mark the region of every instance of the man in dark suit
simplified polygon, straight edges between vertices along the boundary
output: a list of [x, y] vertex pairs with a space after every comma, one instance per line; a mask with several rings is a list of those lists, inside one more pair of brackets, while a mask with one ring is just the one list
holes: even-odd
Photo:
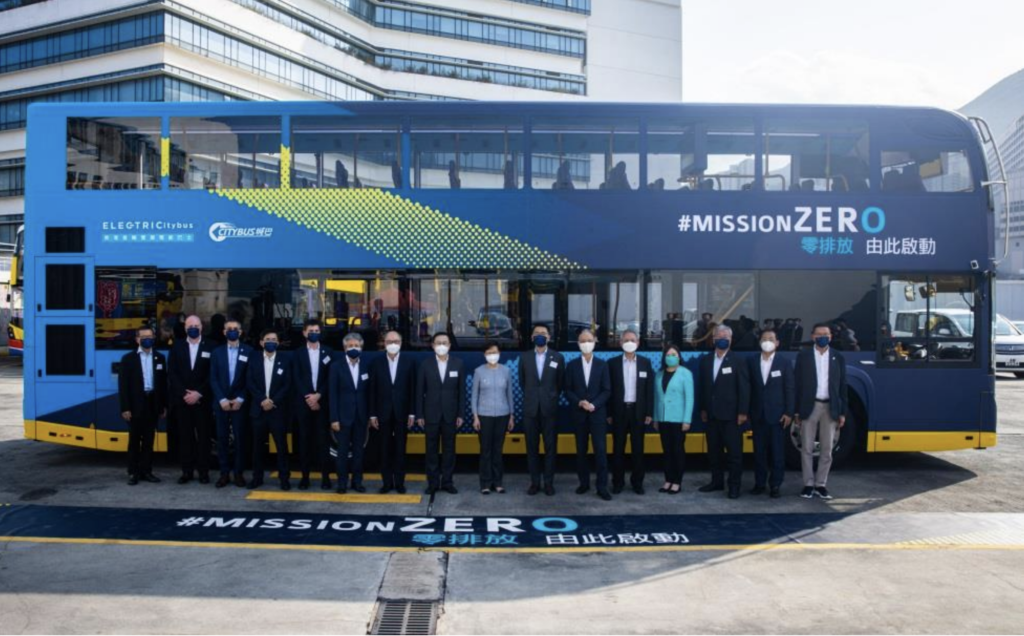
[[608, 491], [608, 468], [606, 448], [607, 422], [606, 406], [612, 392], [608, 364], [602, 360], [593, 356], [595, 337], [589, 329], [579, 332], [578, 341], [582, 356], [567, 363], [565, 393], [571, 405], [576, 432], [576, 450], [579, 485], [575, 492], [582, 495], [590, 489], [590, 472], [587, 455], [589, 441], [593, 446], [596, 468], [596, 488], [598, 496], [605, 501], [611, 500], [611, 495]]
[[[248, 419], [248, 411], [243, 405], [247, 397], [248, 364], [257, 362], [256, 353], [252, 347], [241, 343], [242, 328], [237, 320], [227, 320], [222, 330], [227, 343], [214, 350], [211, 364], [210, 381], [214, 402], [213, 409], [216, 417], [217, 431], [218, 459], [220, 474], [216, 487], [221, 488], [230, 483], [230, 471], [234, 468], [234, 485], [245, 488], [244, 470], [246, 459], [251, 453], [251, 438]], [[232, 463], [230, 456], [230, 439], [234, 437], [235, 458]]]
[[644, 458], [644, 447], [646, 428], [653, 420], [654, 398], [654, 371], [649, 359], [635, 355], [639, 344], [639, 336], [634, 330], [626, 330], [622, 336], [623, 355], [612, 359], [608, 363], [612, 390], [610, 422], [613, 434], [612, 493], [619, 494], [625, 486], [625, 455], [627, 438], [631, 444], [632, 473], [630, 481], [635, 494], [644, 494], [643, 482], [645, 477]]
[[392, 330], [385, 333], [386, 356], [377, 357], [369, 367], [369, 413], [370, 425], [380, 433], [380, 462], [382, 477], [381, 494], [386, 494], [393, 489], [400, 493], [405, 493], [405, 473], [406, 445], [408, 430], [415, 422], [415, 403], [416, 369], [414, 361], [409, 357], [401, 355], [402, 338], [399, 332]]
[[549, 347], [550, 335], [546, 325], [535, 325], [532, 332], [532, 341], [534, 348], [521, 354], [518, 372], [520, 386], [523, 392], [523, 422], [526, 440], [528, 465], [531, 481], [527, 494], [536, 495], [541, 489], [541, 470], [540, 443], [543, 438], [544, 449], [543, 470], [543, 488], [546, 495], [554, 495], [553, 484], [557, 454], [557, 432], [556, 427], [560, 395], [564, 382], [565, 364], [562, 355]]
[[254, 439], [253, 450], [253, 476], [248, 485], [249, 490], [262, 486], [264, 473], [263, 465], [268, 434], [272, 436], [275, 441], [280, 488], [285, 491], [290, 490], [290, 476], [288, 460], [289, 449], [287, 436], [288, 414], [291, 384], [291, 366], [284, 354], [278, 353], [279, 339], [277, 332], [271, 328], [261, 332], [260, 343], [264, 353], [248, 367], [247, 385], [250, 398], [250, 414]]
[[[417, 418], [426, 435], [426, 465], [428, 481], [427, 494], [434, 494], [439, 487], [452, 494], [458, 493], [453, 481], [456, 431], [462, 426], [465, 403], [465, 377], [461, 360], [450, 356], [450, 337], [446, 332], [435, 333], [432, 340], [435, 357], [420, 364], [418, 370], [415, 397]], [[439, 460], [439, 445], [443, 458], [443, 466]]]
[[296, 419], [296, 439], [299, 453], [302, 476], [298, 488], [306, 491], [310, 484], [310, 472], [314, 467], [322, 471], [321, 488], [328, 491], [332, 486], [329, 474], [332, 469], [329, 451], [329, 370], [335, 353], [321, 343], [321, 324], [317, 318], [306, 319], [303, 330], [306, 346], [291, 355], [293, 365], [292, 376], [294, 384], [293, 396]]
[[793, 364], [776, 355], [779, 343], [774, 329], [765, 329], [760, 336], [761, 356], [751, 360], [750, 374], [751, 380], [751, 416], [755, 462], [755, 485], [750, 494], [757, 495], [765, 492], [767, 483], [772, 498], [780, 498], [780, 489], [784, 476], [784, 450], [786, 432], [792, 420], [795, 396]]
[[170, 407], [176, 415], [178, 434], [179, 454], [182, 470], [178, 483], [185, 484], [194, 479], [194, 470], [198, 468], [200, 484], [209, 484], [209, 470], [213, 413], [211, 407], [213, 400], [210, 384], [210, 370], [214, 345], [202, 336], [202, 322], [198, 316], [192, 315], [185, 319], [186, 338], [174, 343], [168, 358], [170, 394]]
[[731, 352], [732, 330], [729, 326], [719, 325], [713, 332], [715, 351], [701, 359], [699, 377], [699, 404], [701, 419], [705, 424], [709, 460], [711, 471], [711, 482], [699, 488], [699, 492], [711, 492], [724, 489], [723, 447], [728, 453], [729, 474], [728, 479], [728, 497], [732, 499], [738, 498], [740, 494], [742, 466], [742, 426], [746, 423], [749, 411], [750, 391], [748, 365]]
[[167, 397], [167, 377], [166, 362], [163, 354], [153, 349], [155, 342], [155, 331], [149, 327], [140, 327], [136, 334], [138, 349], [122, 356], [118, 376], [118, 388], [121, 416], [128, 423], [129, 431], [128, 459], [129, 485], [135, 485], [141, 480], [155, 483], [160, 481], [152, 472], [153, 447], [158, 419], [166, 415]]
[[[818, 496], [826, 500], [833, 499], [826, 486], [832, 460], [832, 453], [836, 436], [845, 424], [848, 407], [848, 389], [844, 356], [830, 347], [831, 330], [828, 324], [820, 323], [814, 326], [812, 334], [814, 345], [813, 349], [798, 354], [795, 373], [797, 414], [796, 423], [801, 427], [802, 451], [802, 473], [804, 484], [801, 496], [807, 498]], [[817, 472], [814, 471], [814, 445], [816, 438], [820, 448]]]
[[[351, 486], [354, 491], [364, 494], [363, 477], [363, 458], [367, 436], [369, 401], [369, 366], [362, 358], [363, 337], [354, 331], [344, 337], [345, 360], [336, 362], [331, 368], [329, 394], [331, 428], [337, 441], [337, 470], [338, 478], [337, 493], [346, 494], [351, 472]], [[349, 463], [349, 453], [352, 457]]]

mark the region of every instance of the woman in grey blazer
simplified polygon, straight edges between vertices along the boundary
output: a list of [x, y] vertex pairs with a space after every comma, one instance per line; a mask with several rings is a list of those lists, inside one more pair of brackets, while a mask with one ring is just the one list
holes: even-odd
[[498, 344], [489, 341], [484, 348], [486, 363], [475, 369], [472, 386], [471, 405], [474, 429], [480, 434], [480, 475], [481, 493], [487, 495], [493, 490], [498, 493], [504, 493], [503, 480], [503, 447], [506, 433], [514, 428], [513, 405], [513, 389], [511, 373], [508, 367], [499, 363], [500, 351]]

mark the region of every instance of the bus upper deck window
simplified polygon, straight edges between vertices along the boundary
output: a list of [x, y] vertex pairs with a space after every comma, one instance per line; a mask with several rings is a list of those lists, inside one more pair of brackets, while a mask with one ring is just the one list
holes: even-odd
[[925, 148], [911, 150], [889, 150], [881, 152], [882, 190], [886, 192], [973, 192], [973, 179], [966, 151], [962, 150], [944, 150]]
[[[683, 191], [736, 191], [752, 189], [755, 181], [755, 164], [756, 148], [753, 121], [745, 118], [730, 119], [715, 119], [697, 123], [692, 128], [694, 139], [692, 161], [686, 152], [680, 152], [679, 174], [673, 187]], [[690, 148], [683, 132], [684, 151]], [[660, 128], [654, 128], [657, 134]]]
[[865, 122], [841, 120], [779, 120], [765, 121], [764, 147], [762, 157], [765, 191], [780, 191], [856, 192], [870, 190], [869, 167], [869, 142], [868, 127]]
[[524, 155], [524, 142], [523, 127], [520, 118], [485, 117], [463, 118], [421, 118], [413, 120], [411, 133], [412, 155], [412, 186], [418, 188], [461, 189], [518, 189], [522, 187]]
[[280, 182], [281, 120], [276, 117], [243, 117], [172, 118], [170, 124], [171, 139], [170, 182], [172, 188], [185, 189], [258, 188], [278, 188]]
[[372, 117], [359, 115], [352, 118], [343, 118], [323, 116], [302, 116], [293, 118], [291, 127], [292, 171], [291, 182], [293, 188], [311, 189], [322, 188], [402, 188], [402, 144], [400, 119], [393, 117]]
[[67, 173], [66, 188], [79, 190], [110, 189], [158, 189], [160, 185], [160, 118], [69, 118], [67, 122]]
[[639, 186], [639, 125], [637, 120], [626, 118], [619, 120], [574, 118], [570, 119], [545, 119], [534, 123], [532, 133], [532, 188], [537, 189], [574, 190], [636, 190]]

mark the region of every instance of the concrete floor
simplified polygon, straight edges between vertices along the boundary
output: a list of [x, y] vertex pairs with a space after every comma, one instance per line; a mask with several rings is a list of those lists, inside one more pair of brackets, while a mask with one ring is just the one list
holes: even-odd
[[[433, 515], [546, 515], [845, 512], [815, 540], [830, 544], [871, 541], [898, 527], [923, 532], [954, 517], [956, 531], [963, 537], [1009, 520], [999, 545], [985, 534], [986, 549], [934, 545], [776, 550], [707, 550], [667, 552], [448, 554], [314, 551], [231, 548], [9, 543], [0, 546], [0, 633], [295, 633], [365, 633], [379, 597], [423, 594], [443, 599], [439, 633], [856, 633], [1008, 633], [1024, 629], [1024, 539], [1021, 517], [1005, 513], [1024, 513], [1024, 382], [1008, 377], [999, 381], [1000, 446], [984, 451], [881, 455], [860, 458], [830, 481], [834, 502], [800, 500], [796, 473], [789, 473], [783, 500], [746, 496], [737, 501], [697, 494], [693, 489], [707, 479], [704, 460], [692, 457], [681, 496], [623, 494], [608, 504], [571, 493], [575, 481], [567, 463], [555, 498], [525, 496], [526, 477], [512, 470], [509, 495], [482, 497], [474, 491], [475, 477], [468, 472], [457, 477], [462, 494], [437, 498]], [[176, 468], [164, 459], [158, 467], [163, 484], [124, 486], [123, 457], [22, 440], [19, 380], [15, 369], [2, 365], [0, 375], [0, 503], [18, 503], [27, 497], [36, 504], [359, 514], [423, 515], [427, 499], [417, 504], [355, 504], [250, 501], [242, 489], [173, 484]], [[648, 477], [649, 491], [657, 487], [657, 474]]]

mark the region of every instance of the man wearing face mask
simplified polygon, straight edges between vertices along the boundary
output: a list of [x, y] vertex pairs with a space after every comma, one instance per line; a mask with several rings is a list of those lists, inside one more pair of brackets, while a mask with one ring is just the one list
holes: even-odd
[[297, 424], [296, 434], [302, 477], [298, 486], [300, 490], [308, 490], [310, 483], [310, 472], [315, 468], [322, 472], [321, 489], [330, 490], [332, 486], [329, 474], [332, 469], [329, 452], [328, 393], [329, 372], [334, 352], [321, 343], [321, 322], [311, 317], [304, 322], [303, 334], [306, 344], [305, 348], [293, 354], [292, 358], [294, 387], [293, 398]]
[[644, 447], [646, 428], [653, 420], [654, 393], [654, 378], [653, 367], [649, 359], [636, 355], [639, 342], [639, 335], [631, 329], [623, 333], [621, 343], [624, 354], [614, 358], [608, 363], [612, 390], [610, 423], [613, 435], [612, 494], [618, 494], [623, 490], [625, 483], [625, 461], [626, 441], [630, 439], [632, 472], [630, 482], [635, 493], [644, 495]]
[[[210, 374], [210, 382], [217, 428], [218, 459], [220, 475], [215, 487], [222, 488], [230, 483], [230, 473], [234, 471], [234, 485], [245, 488], [244, 468], [246, 460], [251, 454], [251, 437], [248, 424], [248, 412], [243, 407], [247, 394], [247, 380], [250, 361], [256, 362], [256, 354], [251, 346], [241, 343], [242, 329], [238, 320], [229, 320], [224, 323], [223, 334], [227, 342], [213, 351]], [[232, 436], [234, 440], [234, 461], [230, 456]]]
[[406, 446], [408, 429], [415, 424], [415, 393], [416, 375], [415, 362], [407, 356], [401, 356], [402, 338], [399, 332], [390, 329], [385, 335], [386, 355], [375, 359], [370, 366], [369, 395], [370, 426], [379, 431], [382, 481], [381, 494], [386, 494], [393, 489], [401, 494], [405, 493], [405, 468]]
[[175, 411], [177, 424], [177, 435], [182, 474], [177, 483], [186, 484], [194, 478], [194, 470], [198, 468], [200, 484], [209, 484], [209, 467], [211, 447], [211, 422], [213, 415], [211, 408], [210, 370], [213, 345], [202, 336], [202, 322], [198, 316], [192, 315], [185, 319], [186, 339], [175, 341], [168, 359], [171, 408]]
[[728, 479], [728, 498], [733, 499], [740, 497], [742, 465], [742, 426], [746, 423], [749, 410], [750, 388], [748, 365], [731, 352], [732, 328], [720, 324], [713, 332], [715, 351], [701, 359], [699, 374], [700, 400], [700, 414], [706, 428], [706, 436], [711, 475], [711, 482], [699, 488], [699, 492], [711, 492], [725, 489], [723, 450], [728, 453], [729, 474]]
[[[456, 431], [462, 426], [465, 403], [465, 378], [462, 360], [450, 356], [450, 338], [446, 332], [435, 333], [432, 339], [435, 358], [419, 364], [415, 395], [417, 420], [426, 433], [426, 466], [428, 481], [427, 494], [432, 495], [440, 488], [451, 494], [458, 492], [453, 482]], [[443, 466], [438, 456], [440, 450], [443, 457]]]
[[264, 353], [257, 362], [248, 366], [248, 389], [251, 400], [250, 413], [254, 438], [253, 451], [253, 477], [248, 485], [249, 489], [259, 488], [263, 483], [263, 464], [268, 434], [273, 437], [276, 450], [280, 489], [286, 491], [290, 490], [290, 473], [288, 461], [287, 426], [289, 421], [288, 412], [291, 383], [291, 366], [284, 354], [278, 353], [279, 337], [274, 329], [265, 329], [259, 341]]
[[606, 447], [607, 425], [606, 405], [611, 396], [611, 383], [607, 363], [593, 355], [596, 338], [590, 330], [584, 328], [578, 336], [578, 345], [582, 355], [568, 363], [566, 371], [566, 394], [573, 412], [576, 429], [576, 450], [579, 485], [575, 492], [582, 495], [590, 489], [590, 470], [587, 456], [589, 443], [593, 445], [596, 468], [596, 488], [598, 496], [605, 501], [611, 500], [611, 495], [608, 491], [608, 471]]
[[[827, 323], [818, 323], [813, 328], [814, 349], [801, 352], [797, 357], [795, 373], [796, 397], [796, 423], [800, 426], [802, 443], [802, 473], [804, 485], [801, 496], [808, 499], [817, 496], [827, 500], [833, 499], [826, 486], [832, 460], [832, 454], [836, 435], [845, 424], [848, 407], [848, 390], [844, 357], [830, 346], [831, 330]], [[817, 472], [814, 469], [814, 450], [816, 438], [820, 447]]]
[[536, 495], [541, 489], [541, 468], [540, 445], [542, 438], [544, 446], [543, 471], [543, 491], [549, 496], [555, 493], [553, 484], [557, 454], [557, 442], [556, 423], [559, 399], [564, 382], [565, 363], [561, 354], [549, 347], [550, 335], [546, 325], [535, 325], [532, 332], [532, 341], [534, 348], [521, 354], [518, 368], [519, 384], [523, 392], [523, 425], [526, 439], [528, 466], [531, 481], [527, 494]]
[[346, 335], [343, 340], [345, 359], [331, 366], [330, 377], [330, 420], [337, 444], [337, 454], [338, 494], [346, 494], [351, 472], [351, 489], [359, 493], [364, 493], [363, 478], [363, 457], [367, 437], [369, 401], [369, 365], [362, 359], [363, 337], [353, 332]]
[[142, 327], [137, 330], [136, 338], [138, 349], [124, 355], [121, 360], [118, 376], [118, 388], [121, 416], [127, 422], [129, 431], [128, 460], [129, 485], [135, 486], [140, 480], [156, 483], [160, 481], [152, 472], [153, 447], [158, 419], [165, 416], [167, 403], [167, 378], [166, 363], [163, 354], [153, 349], [155, 343], [154, 330], [149, 327]]
[[770, 489], [770, 498], [779, 498], [784, 475], [784, 449], [786, 430], [791, 423], [794, 410], [795, 388], [793, 365], [776, 354], [778, 342], [774, 329], [764, 329], [760, 337], [761, 356], [751, 360], [750, 374], [751, 378], [751, 415], [755, 461], [755, 485], [750, 494], [757, 495], [766, 492], [766, 484]]

